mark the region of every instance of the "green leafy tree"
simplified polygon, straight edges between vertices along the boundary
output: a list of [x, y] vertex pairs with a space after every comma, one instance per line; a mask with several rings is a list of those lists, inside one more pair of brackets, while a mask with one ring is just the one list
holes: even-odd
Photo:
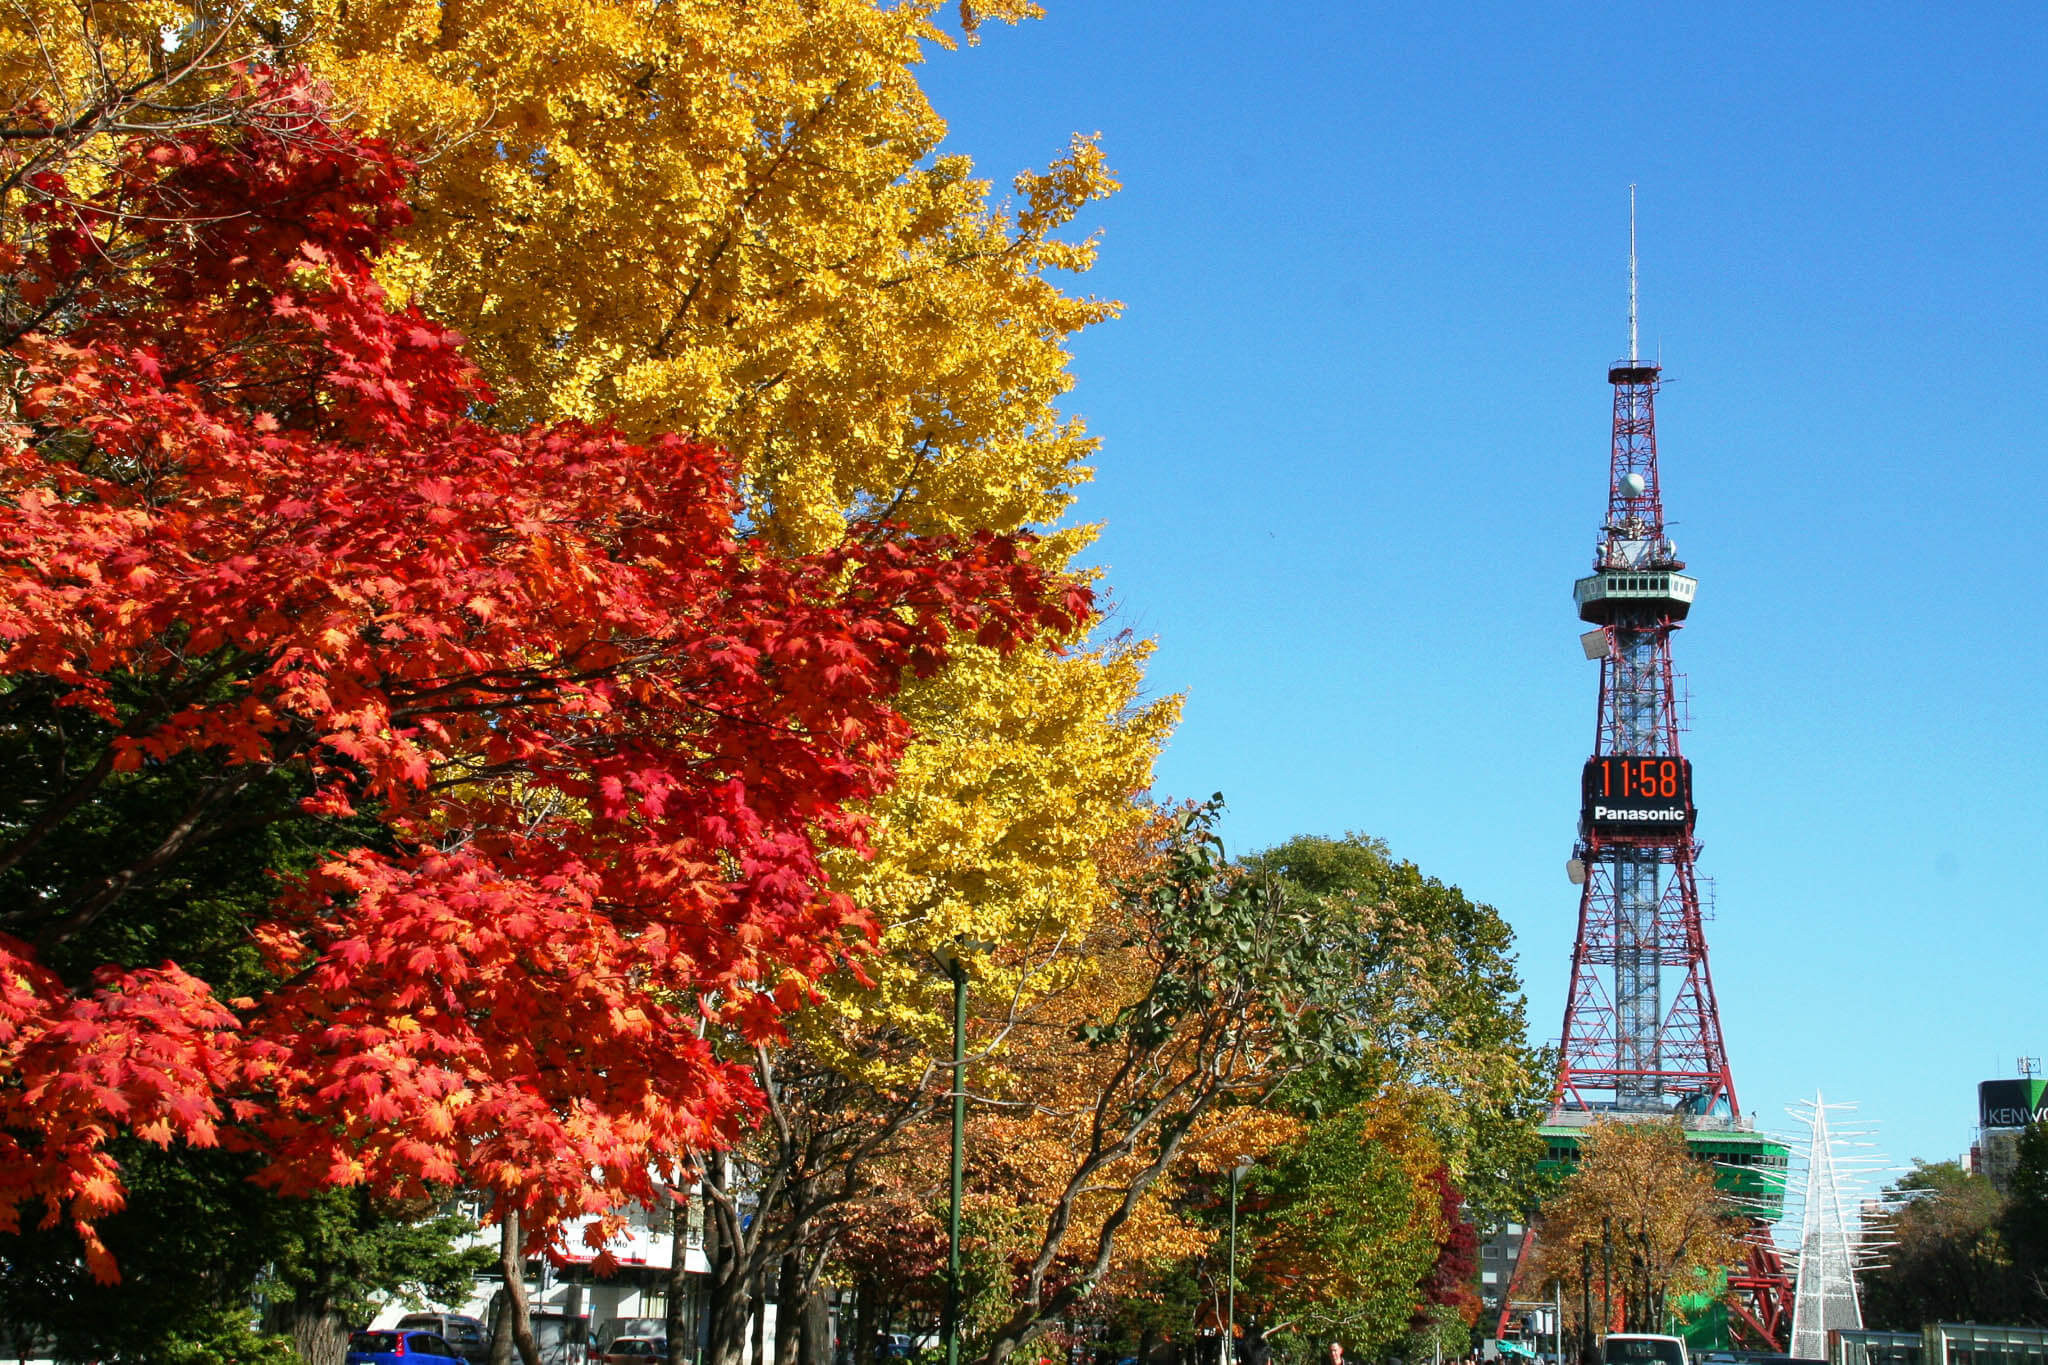
[[1200, 1141], [1201, 1131], [1229, 1110], [1258, 1110], [1292, 1079], [1323, 1063], [1371, 1056], [1388, 1073], [1407, 1064], [1406, 1053], [1382, 1055], [1376, 1025], [1405, 1039], [1420, 1022], [1414, 966], [1434, 946], [1394, 922], [1340, 913], [1315, 897], [1292, 901], [1263, 879], [1241, 876], [1212, 829], [1222, 806], [1218, 798], [1164, 821], [1156, 853], [1124, 884], [1116, 916], [1099, 921], [1080, 951], [1092, 968], [1085, 990], [1069, 991], [1016, 1022], [1015, 1082], [1006, 1098], [1018, 1106], [1018, 1120], [992, 1120], [1016, 1152], [1034, 1151], [1031, 1204], [1045, 1213], [1019, 1257], [1010, 1313], [981, 1343], [981, 1365], [1000, 1365], [1031, 1338], [1094, 1296], [1153, 1190]]
[[[1551, 1058], [1527, 1040], [1526, 1006], [1513, 953], [1513, 932], [1498, 911], [1407, 862], [1394, 859], [1383, 840], [1352, 832], [1339, 839], [1301, 835], [1245, 860], [1251, 874], [1272, 879], [1289, 895], [1390, 907], [1397, 920], [1449, 946], [1448, 970], [1435, 973], [1424, 1045], [1459, 1064], [1440, 1070], [1422, 1096], [1421, 1117], [1435, 1136], [1453, 1180], [1472, 1211], [1524, 1218], [1536, 1204], [1535, 1173], [1542, 1146], [1535, 1130], [1547, 1103]], [[1288, 1091], [1287, 1103], [1310, 1114], [1345, 1108], [1374, 1094], [1378, 1079], [1354, 1067], [1321, 1067]]]
[[271, 1244], [275, 1258], [264, 1280], [274, 1304], [273, 1325], [290, 1332], [300, 1360], [309, 1365], [342, 1365], [351, 1328], [368, 1323], [383, 1303], [395, 1298], [413, 1306], [458, 1306], [470, 1296], [477, 1274], [495, 1262], [494, 1250], [462, 1241], [477, 1225], [461, 1211], [381, 1210], [363, 1189], [355, 1187], [284, 1205], [285, 1215]]
[[[1011, 1313], [977, 1345], [984, 1365], [997, 1365], [1050, 1325], [1130, 1289], [1110, 1277], [1118, 1266], [1154, 1273], [1214, 1243], [1174, 1202], [1193, 1177], [1230, 1170], [1234, 1154], [1268, 1152], [1293, 1137], [1294, 1121], [1273, 1108], [1313, 1073], [1329, 1073], [1327, 1093], [1357, 1093], [1373, 1104], [1397, 1095], [1412, 1109], [1450, 1111], [1469, 1098], [1497, 1101], [1490, 1085], [1503, 1069], [1497, 1056], [1468, 1053], [1475, 1032], [1447, 1022], [1447, 1000], [1466, 990], [1468, 941], [1407, 920], [1388, 900], [1304, 892], [1228, 859], [1212, 829], [1220, 802], [1161, 816], [1119, 880], [1116, 915], [1099, 918], [1087, 938], [1063, 950], [1086, 966], [1076, 985], [1017, 1012], [996, 1108], [981, 1118], [974, 1160], [1010, 1188], [1029, 1215], [1028, 1239], [1016, 1254]], [[1435, 1255], [1434, 1237], [1425, 1236], [1394, 1322], [1404, 1331]], [[1435, 1122], [1407, 1122], [1427, 1156], [1411, 1187], [1442, 1163]], [[1436, 1217], [1435, 1201], [1411, 1192], [1400, 1207], [1427, 1222]]]
[[[1141, 1362], [1149, 1362], [1162, 1341], [1178, 1343], [1191, 1342], [1205, 1325], [1212, 1325], [1221, 1315], [1215, 1308], [1226, 1274], [1227, 1251], [1220, 1237], [1215, 1247], [1203, 1253], [1152, 1267], [1140, 1290], [1115, 1299], [1108, 1312], [1109, 1338], [1115, 1357], [1134, 1356]], [[1240, 1289], [1240, 1327], [1251, 1322], [1257, 1315]], [[1221, 1218], [1204, 1220], [1220, 1224]]]
[[1455, 1361], [1466, 1355], [1471, 1348], [1473, 1325], [1454, 1304], [1431, 1304], [1418, 1318], [1408, 1335], [1406, 1346], [1407, 1360], [1418, 1363], [1436, 1360]]
[[[1337, 961], [1346, 957], [1345, 927], [1376, 922], [1414, 944], [1429, 944], [1429, 966], [1411, 975], [1428, 988], [1408, 1002], [1415, 1031], [1390, 1047], [1386, 1011], [1354, 992], [1349, 1013], [1361, 1023], [1358, 1045], [1324, 1054], [1287, 1081], [1267, 1104], [1305, 1123], [1303, 1135], [1265, 1159], [1245, 1187], [1238, 1304], [1240, 1320], [1260, 1319], [1277, 1360], [1309, 1360], [1333, 1336], [1355, 1351], [1376, 1351], [1440, 1337], [1460, 1356], [1468, 1343], [1464, 1274], [1451, 1296], [1436, 1283], [1452, 1260], [1459, 1201], [1521, 1214], [1540, 1148], [1534, 1130], [1545, 1100], [1546, 1057], [1528, 1046], [1510, 931], [1496, 911], [1391, 856], [1381, 841], [1351, 834], [1342, 839], [1302, 836], [1246, 860], [1236, 875], [1276, 905], [1313, 908], [1307, 948]], [[1214, 1323], [1221, 1316], [1222, 1252], [1213, 1250], [1153, 1270], [1142, 1290], [1118, 1308], [1118, 1324], [1140, 1347]], [[1220, 1204], [1209, 1211], [1220, 1248], [1223, 1214]]]
[[1340, 1339], [1353, 1354], [1371, 1357], [1394, 1347], [1409, 1333], [1444, 1234], [1433, 1175], [1441, 1158], [1433, 1141], [1414, 1119], [1411, 1104], [1382, 1100], [1358, 1105], [1317, 1119], [1302, 1140], [1251, 1178], [1253, 1213], [1247, 1222], [1249, 1300], [1267, 1315], [1276, 1350], [1295, 1360], [1312, 1358], [1320, 1342]]
[[102, 1284], [87, 1272], [80, 1240], [68, 1225], [26, 1227], [17, 1235], [0, 1239], [0, 1321], [31, 1337], [48, 1341], [57, 1359], [88, 1360], [108, 1357], [184, 1365], [218, 1361], [226, 1365], [268, 1365], [293, 1358], [287, 1339], [257, 1330], [256, 1286], [271, 1255], [269, 1242], [283, 1203], [248, 1181], [249, 1160], [218, 1150], [165, 1152], [139, 1140], [123, 1139], [114, 1148], [128, 1178], [128, 1207], [100, 1225], [100, 1234], [126, 1271], [121, 1284]]

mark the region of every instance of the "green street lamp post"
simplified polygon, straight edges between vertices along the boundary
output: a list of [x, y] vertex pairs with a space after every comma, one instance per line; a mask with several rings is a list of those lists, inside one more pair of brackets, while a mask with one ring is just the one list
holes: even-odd
[[966, 1100], [964, 1067], [968, 979], [962, 951], [987, 951], [995, 945], [977, 940], [958, 938], [940, 948], [938, 955], [953, 983], [954, 1022], [951, 1079], [952, 1111], [950, 1165], [950, 1203], [948, 1223], [948, 1266], [943, 1331], [946, 1350], [946, 1365], [960, 1365], [960, 1233], [964, 1175], [964, 1132]]
[[1252, 1167], [1252, 1158], [1240, 1156], [1238, 1164], [1231, 1170], [1226, 1328], [1223, 1346], [1223, 1365], [1235, 1365], [1236, 1358], [1235, 1335], [1235, 1310], [1234, 1301], [1236, 1282], [1237, 1211], [1239, 1188], [1242, 1180]]

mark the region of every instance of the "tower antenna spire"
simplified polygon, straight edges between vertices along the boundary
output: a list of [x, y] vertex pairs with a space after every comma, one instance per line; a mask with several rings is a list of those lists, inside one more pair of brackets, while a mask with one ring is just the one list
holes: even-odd
[[1636, 226], [1636, 186], [1633, 182], [1630, 187], [1629, 232], [1629, 360], [1631, 367], [1639, 364]]

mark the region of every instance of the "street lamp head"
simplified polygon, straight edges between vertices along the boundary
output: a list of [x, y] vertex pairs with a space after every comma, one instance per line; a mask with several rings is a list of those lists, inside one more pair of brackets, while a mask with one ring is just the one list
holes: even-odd
[[957, 976], [964, 971], [965, 958], [969, 954], [993, 951], [998, 945], [991, 941], [960, 935], [939, 943], [932, 950], [935, 958], [948, 973]]
[[1241, 1181], [1251, 1172], [1255, 1164], [1255, 1159], [1249, 1156], [1240, 1156], [1232, 1172], [1233, 1181]]

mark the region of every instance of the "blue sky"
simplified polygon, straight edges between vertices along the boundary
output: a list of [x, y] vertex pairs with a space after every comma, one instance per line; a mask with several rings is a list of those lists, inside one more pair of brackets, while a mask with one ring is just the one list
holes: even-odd
[[1516, 928], [1536, 1037], [1556, 1037], [1577, 905], [1565, 875], [1596, 696], [1570, 597], [1604, 510], [1611, 360], [1625, 347], [1626, 187], [1640, 187], [1644, 347], [1666, 366], [1659, 418], [1666, 511], [1701, 593], [1674, 653], [1690, 680], [1703, 872], [1718, 892], [1707, 935], [1742, 1106], [1770, 1128], [1799, 1095], [1856, 1100], [1892, 1157], [1954, 1158], [1971, 1141], [1976, 1084], [2048, 1049], [2043, 999], [2044, 801], [2043, 493], [2048, 10], [2023, 6], [1392, 6], [1047, 0], [1048, 17], [934, 59], [924, 79], [960, 150], [1000, 183], [1056, 154], [1072, 131], [1098, 131], [1126, 189], [1081, 224], [1105, 232], [1103, 262], [1085, 284], [1128, 310], [1079, 342], [1070, 404], [1105, 441], [1079, 515], [1097, 522], [1121, 623], [1159, 640], [1152, 686], [1188, 694], [1187, 718], [1158, 771], [1163, 794], [1228, 796], [1236, 846], [1359, 829], [1502, 911]]

